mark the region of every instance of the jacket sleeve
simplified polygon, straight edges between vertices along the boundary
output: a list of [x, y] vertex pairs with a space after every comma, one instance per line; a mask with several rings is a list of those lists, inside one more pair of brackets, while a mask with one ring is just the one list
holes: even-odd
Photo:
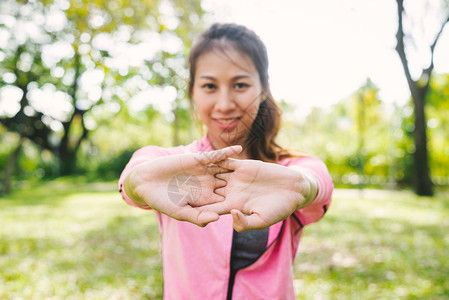
[[130, 160], [122, 172], [118, 183], [119, 187], [119, 191], [126, 202], [131, 205], [144, 209], [152, 209], [147, 205], [144, 206], [135, 204], [126, 194], [123, 186], [125, 178], [132, 169], [138, 165], [142, 163], [150, 161], [167, 154], [164, 148], [159, 147], [155, 146], [147, 146], [135, 151]]
[[317, 183], [318, 191], [315, 199], [304, 208], [294, 211], [293, 217], [299, 222], [301, 227], [303, 227], [308, 224], [316, 222], [324, 216], [329, 207], [334, 186], [331, 177], [325, 164], [320, 159], [313, 157], [301, 157], [292, 161], [288, 166], [297, 166], [308, 170], [314, 177]]

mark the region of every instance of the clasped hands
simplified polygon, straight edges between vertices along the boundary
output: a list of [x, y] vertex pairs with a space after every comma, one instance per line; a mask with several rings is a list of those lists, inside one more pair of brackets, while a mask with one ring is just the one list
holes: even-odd
[[207, 152], [194, 153], [166, 156], [138, 165], [126, 176], [124, 186], [126, 194], [137, 204], [147, 205], [156, 210], [178, 220], [187, 221], [200, 226], [205, 226], [209, 223], [218, 220], [220, 215], [232, 214], [234, 229], [239, 232], [265, 228], [285, 219], [297, 209], [304, 207], [311, 201], [311, 186], [307, 178], [298, 170], [272, 163], [246, 159], [236, 159], [231, 157], [239, 154], [242, 150], [242, 146], [233, 146]]

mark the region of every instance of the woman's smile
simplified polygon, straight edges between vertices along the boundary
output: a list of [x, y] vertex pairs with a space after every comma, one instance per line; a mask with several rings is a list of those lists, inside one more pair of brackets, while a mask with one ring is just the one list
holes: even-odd
[[241, 117], [234, 117], [230, 118], [213, 118], [214, 122], [215, 120], [216, 122], [221, 129], [226, 130], [230, 130], [234, 128], [238, 123], [241, 119]]

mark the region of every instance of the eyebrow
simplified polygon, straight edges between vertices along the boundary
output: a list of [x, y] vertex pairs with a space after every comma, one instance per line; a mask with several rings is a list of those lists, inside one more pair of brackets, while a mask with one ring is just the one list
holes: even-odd
[[252, 78], [248, 75], [239, 75], [232, 78], [234, 81], [236, 80], [249, 78], [250, 79]]
[[[241, 79], [252, 78], [248, 75], [238, 75], [234, 77], [231, 79], [234, 81]], [[212, 76], [206, 75], [202, 75], [198, 78], [203, 79], [216, 80], [216, 78]]]
[[203, 79], [215, 80], [215, 77], [211, 76], [203, 75], [198, 78]]

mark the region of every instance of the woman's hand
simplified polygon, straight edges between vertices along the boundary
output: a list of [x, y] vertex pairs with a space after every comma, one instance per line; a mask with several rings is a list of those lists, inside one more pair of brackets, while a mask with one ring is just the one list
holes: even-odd
[[228, 185], [218, 188], [215, 192], [219, 195], [225, 197], [225, 201], [205, 206], [204, 209], [211, 210], [219, 214], [224, 214], [231, 213], [233, 217], [234, 229], [239, 232], [257, 229], [263, 229], [285, 219], [292, 214], [295, 210], [305, 206], [316, 196], [316, 190], [311, 192], [311, 186], [310, 181], [303, 176], [300, 170], [287, 167], [275, 164], [252, 160], [228, 159], [216, 165], [234, 171], [226, 173], [217, 173], [214, 177], [226, 181]]
[[202, 206], [224, 201], [224, 196], [215, 193], [215, 189], [223, 188], [227, 182], [214, 176], [230, 171], [225, 168], [215, 164], [243, 151], [241, 146], [232, 146], [215, 151], [167, 156], [161, 157], [149, 162], [143, 163], [135, 167], [125, 178], [124, 187], [126, 193], [135, 204], [146, 205], [177, 220], [188, 221], [200, 226], [204, 226], [211, 222], [218, 220], [219, 216], [216, 212], [198, 208]]

